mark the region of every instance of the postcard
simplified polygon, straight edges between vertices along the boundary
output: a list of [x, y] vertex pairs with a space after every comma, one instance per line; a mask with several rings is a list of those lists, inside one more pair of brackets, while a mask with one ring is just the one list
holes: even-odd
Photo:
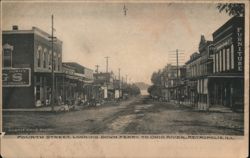
[[1, 1], [2, 81], [1, 94], [1, 157], [42, 157], [46, 158], [59, 157], [239, 157], [247, 157], [248, 150], [249, 118], [249, 1], [125, 1], [9, 1]]

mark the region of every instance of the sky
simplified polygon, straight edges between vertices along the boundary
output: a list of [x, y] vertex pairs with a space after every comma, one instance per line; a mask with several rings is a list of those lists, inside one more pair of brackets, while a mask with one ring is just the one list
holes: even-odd
[[49, 33], [51, 32], [51, 15], [54, 14], [54, 24], [56, 37], [63, 41], [63, 61], [70, 61], [77, 62], [82, 65], [95, 70], [95, 65], [100, 65], [99, 71], [106, 71], [106, 61], [105, 57], [109, 55], [109, 70], [118, 75], [118, 70], [120, 67], [122, 76], [128, 75], [128, 82], [144, 82], [150, 84], [150, 79], [153, 72], [163, 68], [166, 64], [170, 63], [175, 64], [175, 60], [172, 55], [174, 50], [178, 49], [182, 50], [181, 59], [183, 63], [188, 60], [191, 54], [197, 51], [201, 35], [205, 35], [206, 40], [212, 40], [212, 33], [226, 22], [230, 17], [225, 13], [219, 13], [214, 3], [161, 3], [126, 3], [127, 13], [125, 17], [123, 9], [124, 3], [114, 3], [60, 2], [2, 2], [2, 30], [10, 30], [13, 25], [18, 25], [19, 29], [27, 30], [35, 26]]

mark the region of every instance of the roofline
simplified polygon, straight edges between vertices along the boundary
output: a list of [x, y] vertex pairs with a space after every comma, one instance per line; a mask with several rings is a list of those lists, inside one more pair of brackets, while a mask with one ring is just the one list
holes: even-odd
[[[75, 64], [83, 68], [83, 69], [87, 69], [93, 71], [95, 71], [90, 68], [84, 66], [76, 62], [62, 62], [62, 64], [67, 64], [65, 65], [70, 64]], [[73, 67], [75, 66], [71, 65], [69, 66]]]
[[244, 17], [236, 16], [235, 16], [231, 18], [223, 24], [216, 30], [212, 33], [213, 39], [215, 35], [216, 34], [222, 30], [222, 28], [226, 26], [227, 24], [228, 26], [230, 22], [231, 23], [236, 20], [241, 19], [243, 19], [243, 22], [245, 20]]
[[[40, 36], [46, 39], [47, 40], [52, 40], [48, 37], [52, 36], [50, 34], [44, 31], [37, 27], [35, 27], [33, 26], [31, 30], [3, 30], [2, 32], [3, 36], [5, 34], [35, 34]], [[61, 45], [63, 42], [59, 39], [57, 39], [57, 43], [58, 41]]]

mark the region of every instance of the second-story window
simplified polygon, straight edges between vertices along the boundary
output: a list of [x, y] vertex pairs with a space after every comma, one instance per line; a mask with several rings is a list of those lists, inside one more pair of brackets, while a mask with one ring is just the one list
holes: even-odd
[[223, 71], [222, 70], [222, 50], [220, 50], [219, 53], [219, 72]]
[[226, 61], [227, 64], [227, 70], [231, 69], [230, 68], [230, 49], [229, 48], [227, 49], [226, 50], [227, 63]]
[[215, 65], [216, 61], [216, 55], [214, 53], [213, 58], [213, 73], [215, 73], [216, 67], [215, 68], [216, 63]]
[[61, 54], [59, 52], [58, 54], [58, 71], [60, 71], [61, 58]]
[[231, 69], [234, 69], [234, 47], [232, 43], [231, 48]]
[[221, 50], [224, 52], [222, 52], [223, 54], [222, 53], [223, 59], [223, 71], [227, 70], [225, 69], [226, 67], [226, 54], [225, 56], [226, 52], [226, 49]]
[[49, 50], [48, 55], [48, 67], [51, 71], [52, 67], [52, 52], [53, 51]]
[[56, 54], [58, 53], [54, 52], [53, 53], [53, 60], [54, 58], [53, 67], [55, 71], [57, 68], [57, 55]]
[[218, 72], [219, 62], [218, 56], [219, 56], [217, 52], [216, 55], [216, 72]]
[[41, 52], [40, 59], [40, 65], [41, 63], [40, 67], [43, 68], [44, 66], [44, 51], [42, 49], [41, 51], [40, 54]]
[[43, 53], [44, 53], [43, 63], [43, 67], [46, 68], [47, 66], [47, 58], [48, 54], [47, 53], [47, 49], [45, 48]]
[[40, 45], [37, 50], [37, 67], [41, 67], [41, 60], [42, 52], [42, 48]]
[[2, 63], [3, 61], [2, 65], [3, 63], [3, 67], [12, 67], [12, 58], [13, 46], [9, 45], [10, 44], [5, 44], [3, 47], [3, 54], [2, 59], [3, 57]]

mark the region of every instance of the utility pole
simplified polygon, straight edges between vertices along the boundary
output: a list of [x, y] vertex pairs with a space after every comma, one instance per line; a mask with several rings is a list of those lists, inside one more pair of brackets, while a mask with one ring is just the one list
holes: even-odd
[[120, 82], [120, 70], [122, 69], [118, 68], [118, 76]]
[[106, 73], [108, 73], [108, 61], [110, 57], [108, 56], [104, 57], [106, 58]]
[[120, 70], [122, 69], [118, 68], [118, 73], [119, 85], [119, 98], [121, 95], [121, 87], [120, 74]]
[[51, 35], [52, 36], [48, 38], [51, 38], [51, 42], [52, 56], [52, 60], [51, 58], [52, 62], [52, 77], [51, 75], [52, 79], [52, 84], [51, 99], [51, 107], [52, 109], [50, 110], [54, 111], [55, 98], [54, 93], [55, 95], [55, 81], [54, 66], [54, 42], [56, 38], [55, 36], [54, 38], [54, 29], [55, 31], [54, 26], [54, 18], [53, 13], [51, 18], [52, 20]]
[[178, 73], [179, 68], [179, 64], [178, 55], [179, 57], [178, 53], [178, 49], [176, 49], [176, 56], [177, 70], [177, 81], [179, 78], [179, 71]]
[[98, 71], [100, 66], [99, 65], [95, 65], [96, 69], [96, 73], [100, 72]]
[[[180, 51], [185, 51], [183, 50], [176, 49], [175, 51], [168, 51], [170, 52], [174, 52], [176, 57], [176, 77], [177, 75], [176, 82], [176, 98], [179, 105], [180, 103], [179, 89], [178, 85], [179, 87], [179, 55], [184, 53], [180, 53]], [[171, 55], [173, 55], [172, 53]]]
[[126, 81], [125, 79], [126, 83], [127, 85], [127, 79], [128, 75], [126, 73]]

